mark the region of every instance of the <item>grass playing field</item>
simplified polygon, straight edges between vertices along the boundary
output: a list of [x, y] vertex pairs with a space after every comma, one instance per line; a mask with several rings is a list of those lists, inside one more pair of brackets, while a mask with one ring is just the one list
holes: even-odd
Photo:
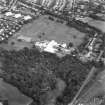
[[[35, 41], [44, 40], [56, 40], [58, 42], [65, 42], [67, 43], [72, 42], [75, 47], [79, 46], [83, 41], [83, 40], [86, 35], [86, 34], [79, 31], [74, 28], [66, 26], [65, 23], [67, 22], [61, 23], [59, 23], [48, 19], [48, 16], [40, 16], [39, 19], [37, 19], [30, 23], [23, 26], [23, 28], [12, 37], [9, 39], [8, 44], [0, 44], [0, 47], [4, 48], [8, 50], [12, 50], [14, 49], [18, 50], [23, 48], [26, 47], [30, 48], [33, 45], [29, 43], [24, 41], [20, 42], [17, 41], [17, 38], [20, 36], [29, 38], [33, 38], [31, 39]], [[102, 30], [104, 32], [105, 23], [100, 21], [96, 21], [92, 19], [87, 20], [88, 24]], [[15, 42], [15, 44], [11, 45], [11, 42]], [[55, 20], [57, 20], [56, 18]]]
[[32, 100], [32, 99], [26, 96], [21, 93], [20, 92], [18, 89], [7, 83], [5, 83], [0, 77], [0, 97], [5, 98], [3, 99], [8, 99], [9, 103], [9, 105], [26, 105], [26, 104], [31, 102]]
[[57, 41], [58, 42], [59, 42], [63, 41], [67, 43], [71, 42], [76, 46], [80, 45], [82, 42], [83, 37], [84, 39], [85, 34], [80, 32], [77, 30], [73, 28], [70, 28], [65, 25], [65, 23], [63, 24], [59, 23], [49, 20], [47, 16], [43, 16], [33, 22], [32, 24], [27, 25], [24, 27], [23, 28], [18, 34], [17, 32], [17, 35], [21, 35], [31, 37], [36, 41], [40, 38], [43, 40], [43, 39], [47, 39], [51, 40], [53, 39]]
[[[24, 47], [31, 47], [31, 44], [23, 41], [24, 42], [19, 42], [17, 41], [17, 37], [21, 36], [21, 35], [26, 37], [33, 38], [31, 39], [35, 41], [42, 40], [54, 40], [58, 42], [65, 42], [67, 43], [72, 42], [74, 45], [76, 47], [82, 43], [83, 41], [84, 36], [85, 38], [85, 33], [80, 32], [74, 28], [66, 26], [65, 23], [64, 21], [64, 23], [60, 23], [53, 21], [49, 20], [48, 17], [49, 16], [40, 16], [42, 17], [38, 17], [40, 18], [34, 21], [32, 22], [34, 23], [30, 23], [24, 26], [19, 32], [14, 35], [16, 36], [11, 37], [8, 42], [8, 44], [0, 44], [0, 47], [2, 47], [9, 50], [16, 49], [22, 49]], [[15, 44], [13, 45], [11, 45], [11, 42], [15, 42]]]

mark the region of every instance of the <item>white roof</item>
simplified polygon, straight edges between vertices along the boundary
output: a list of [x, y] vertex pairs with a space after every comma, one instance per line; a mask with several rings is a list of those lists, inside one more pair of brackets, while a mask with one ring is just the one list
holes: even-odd
[[6, 12], [5, 15], [8, 16], [12, 16], [15, 15], [11, 12]]
[[43, 50], [51, 53], [55, 53], [57, 50], [57, 49], [53, 47], [57, 46], [56, 47], [58, 46], [57, 41], [56, 43], [53, 39], [47, 46], [47, 47]]
[[48, 44], [47, 42], [45, 43], [46, 42], [41, 43], [43, 42], [36, 42], [35, 45], [40, 47], [41, 49], [41, 47], [46, 48]]
[[44, 51], [52, 53], [56, 53], [58, 50], [60, 44], [62, 47], [61, 49], [65, 51], [66, 52], [70, 52], [72, 49], [71, 50], [66, 48], [68, 46], [66, 45], [68, 44], [64, 43], [59, 44], [55, 41], [54, 40], [50, 41], [44, 40], [46, 41], [36, 42], [35, 45], [37, 46], [44, 50]]
[[23, 19], [28, 20], [33, 18], [29, 15], [23, 17], [25, 18]]
[[67, 46], [67, 45], [68, 44], [64, 43], [60, 45], [64, 48], [68, 47]]
[[46, 48], [44, 47], [48, 47], [47, 46], [49, 42], [50, 41], [48, 41], [44, 40], [46, 41], [36, 42], [35, 45], [41, 47], [39, 48], [43, 47]]
[[23, 16], [20, 14], [15, 14], [14, 16], [15, 18], [19, 18]]
[[0, 35], [4, 30], [5, 29], [0, 29]]

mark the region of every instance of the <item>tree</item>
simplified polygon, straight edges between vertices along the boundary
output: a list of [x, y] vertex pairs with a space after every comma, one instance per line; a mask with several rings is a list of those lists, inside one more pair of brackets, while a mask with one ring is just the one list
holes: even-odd
[[[35, 104], [41, 105], [42, 101], [46, 101], [45, 97], [50, 91], [51, 93], [56, 89], [57, 85], [57, 78], [58, 78], [65, 82], [67, 86], [63, 91], [63, 94], [60, 94], [60, 96], [57, 96], [57, 103], [65, 104], [71, 101], [80, 87], [85, 78], [89, 71], [87, 68], [89, 68], [84, 64], [83, 64], [75, 57], [68, 55], [62, 58], [58, 58], [55, 54], [53, 54], [46, 52], [40, 52], [35, 48], [30, 49], [26, 48], [23, 49], [18, 51], [2, 51], [4, 52], [2, 56], [3, 57], [4, 57], [2, 70], [6, 73], [2, 75], [2, 76], [6, 82], [7, 82], [15, 86], [22, 92], [26, 95], [33, 98]], [[62, 100], [61, 102], [58, 100]]]

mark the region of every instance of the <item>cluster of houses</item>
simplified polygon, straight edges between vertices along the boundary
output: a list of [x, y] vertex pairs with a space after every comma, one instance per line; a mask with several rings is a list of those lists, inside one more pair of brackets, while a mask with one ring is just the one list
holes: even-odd
[[[49, 8], [50, 9], [62, 11], [67, 5], [68, 3], [71, 7], [73, 0], [28, 0], [28, 2], [31, 2], [35, 4], [43, 6], [45, 8]], [[69, 8], [71, 8], [70, 6]]]
[[80, 59], [87, 62], [88, 61], [97, 61], [101, 60], [101, 58], [104, 52], [103, 49], [102, 45], [103, 47], [103, 40], [99, 38], [99, 35], [97, 34], [95, 34], [93, 38], [90, 38], [86, 46], [85, 47], [85, 48], [81, 54], [80, 52]]
[[24, 24], [33, 19], [33, 17], [29, 15], [24, 15], [20, 13], [17, 13], [9, 11], [4, 14], [3, 15], [1, 19], [0, 17], [0, 42], [1, 42], [7, 39], [13, 35], [14, 34], [21, 29]]
[[27, 0], [24, 2], [29, 2], [33, 4], [40, 5], [45, 8], [48, 9], [60, 11], [66, 10], [70, 11], [71, 10], [75, 7], [77, 8], [79, 5], [81, 9], [88, 8], [86, 7], [90, 5], [87, 5], [90, 3], [95, 5], [93, 6], [97, 5], [101, 5], [99, 4], [105, 2], [102, 0]]

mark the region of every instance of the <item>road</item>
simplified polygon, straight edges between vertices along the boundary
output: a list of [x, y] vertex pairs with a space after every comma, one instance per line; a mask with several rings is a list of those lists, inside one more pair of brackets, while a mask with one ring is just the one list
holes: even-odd
[[76, 101], [80, 95], [82, 91], [85, 87], [86, 85], [90, 80], [94, 74], [97, 70], [95, 67], [92, 67], [92, 68], [86, 79], [78, 92], [71, 103], [67, 105], [76, 105], [78, 103]]

